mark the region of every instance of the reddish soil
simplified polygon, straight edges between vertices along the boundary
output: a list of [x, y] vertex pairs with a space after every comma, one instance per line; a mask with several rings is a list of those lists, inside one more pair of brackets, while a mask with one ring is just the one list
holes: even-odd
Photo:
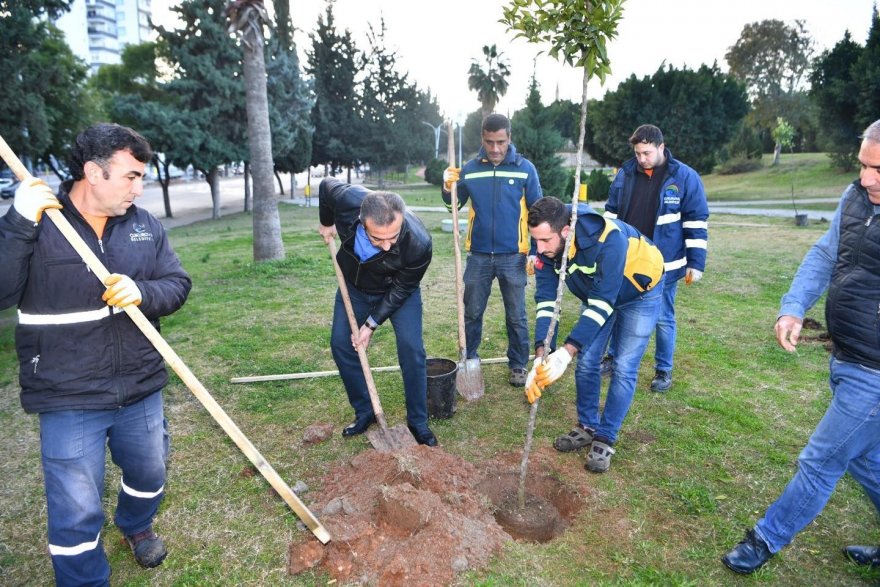
[[[310, 568], [325, 572], [340, 583], [419, 586], [449, 584], [459, 572], [483, 567], [511, 536], [495, 519], [500, 510], [502, 519], [522, 517], [516, 497], [519, 480], [519, 455], [509, 454], [478, 467], [438, 448], [418, 446], [392, 453], [369, 450], [332, 469], [322, 480], [323, 493], [310, 507], [331, 535], [331, 541], [324, 546], [311, 537], [290, 545], [289, 573], [296, 574]], [[540, 512], [537, 534], [517, 536], [529, 540], [547, 540], [563, 531], [584, 504], [589, 491], [585, 483], [575, 489], [560, 481], [560, 474], [554, 454], [539, 451], [532, 454], [526, 488], [527, 502]], [[588, 481], [582, 468], [576, 478]]]

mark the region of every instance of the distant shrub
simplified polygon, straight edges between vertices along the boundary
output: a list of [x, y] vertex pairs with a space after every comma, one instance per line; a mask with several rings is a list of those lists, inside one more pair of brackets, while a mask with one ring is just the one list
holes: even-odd
[[[581, 174], [581, 185], [587, 184], [587, 197], [588, 201], [603, 201], [607, 199], [611, 183], [611, 179], [606, 171], [599, 169], [593, 169], [588, 176], [582, 169]], [[568, 179], [563, 197], [560, 198], [569, 202], [574, 189], [574, 177], [572, 173]]]
[[443, 172], [448, 166], [448, 161], [441, 159], [433, 159], [426, 165], [425, 174], [425, 181], [433, 185], [441, 186], [443, 182]]
[[754, 159], [743, 157], [734, 157], [716, 166], [715, 172], [721, 175], [731, 175], [755, 171], [763, 167], [760, 159]]

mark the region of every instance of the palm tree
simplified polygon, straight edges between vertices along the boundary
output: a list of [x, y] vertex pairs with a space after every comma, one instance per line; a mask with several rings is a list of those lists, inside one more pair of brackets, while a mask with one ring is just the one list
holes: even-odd
[[508, 88], [507, 78], [510, 74], [509, 63], [501, 58], [503, 53], [498, 51], [495, 44], [488, 46], [483, 46], [482, 51], [485, 58], [485, 70], [477, 59], [473, 59], [469, 70], [468, 81], [469, 89], [477, 91], [479, 99], [482, 105], [482, 114], [484, 118], [493, 112], [495, 107], [501, 96], [505, 94]]
[[235, 0], [226, 7], [230, 23], [229, 29], [241, 35], [244, 55], [243, 70], [245, 80], [248, 139], [250, 160], [249, 165], [252, 173], [254, 190], [253, 205], [254, 261], [281, 259], [285, 256], [277, 201], [274, 194], [273, 159], [267, 95], [263, 27], [270, 22], [262, 0]]

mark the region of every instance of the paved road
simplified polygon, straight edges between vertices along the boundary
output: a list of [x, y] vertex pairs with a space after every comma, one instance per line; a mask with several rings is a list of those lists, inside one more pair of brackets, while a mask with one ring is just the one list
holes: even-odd
[[[169, 192], [173, 217], [166, 218], [163, 198], [161, 188], [158, 183], [152, 182], [145, 186], [143, 195], [136, 200], [136, 205], [147, 210], [157, 217], [167, 229], [211, 218], [212, 214], [212, 203], [209, 186], [205, 180], [195, 180], [175, 180], [170, 187]], [[244, 208], [244, 181], [242, 175], [220, 179], [221, 216], [241, 212]], [[285, 195], [282, 199], [290, 199], [289, 188], [289, 175], [284, 174], [281, 179], [285, 187]], [[0, 201], [0, 215], [5, 214], [8, 207], [12, 205], [12, 199]], [[319, 178], [315, 178], [311, 181], [315, 204]], [[294, 201], [304, 202], [302, 186], [296, 192]], [[57, 186], [57, 180], [49, 179], [50, 185]]]

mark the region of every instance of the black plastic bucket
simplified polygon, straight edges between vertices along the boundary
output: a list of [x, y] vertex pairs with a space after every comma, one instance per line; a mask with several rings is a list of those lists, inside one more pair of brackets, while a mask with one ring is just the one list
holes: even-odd
[[427, 397], [428, 413], [431, 418], [446, 419], [451, 418], [455, 412], [457, 392], [456, 385], [457, 363], [448, 359], [438, 358], [428, 358], [426, 362], [427, 372]]

